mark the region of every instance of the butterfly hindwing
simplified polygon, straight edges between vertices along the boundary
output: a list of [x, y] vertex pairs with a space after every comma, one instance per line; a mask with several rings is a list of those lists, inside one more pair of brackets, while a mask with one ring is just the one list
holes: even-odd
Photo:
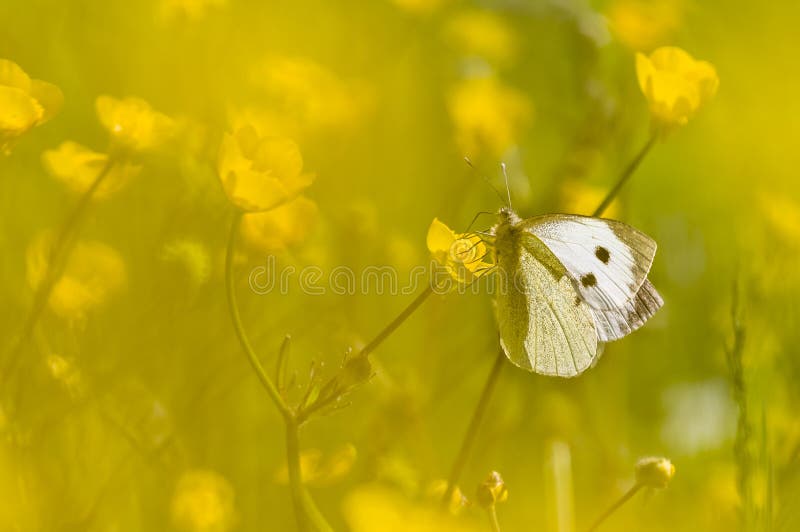
[[497, 314], [502, 346], [510, 360], [520, 367], [546, 375], [569, 377], [578, 375], [591, 366], [598, 353], [597, 335], [591, 309], [576, 293], [573, 283], [555, 256], [541, 240], [523, 231], [518, 231], [519, 241], [508, 247], [511, 252], [498, 257], [500, 269], [504, 273], [497, 301]]
[[594, 318], [598, 337], [600, 341], [607, 342], [619, 339], [638, 329], [663, 305], [663, 300], [649, 280], [645, 279], [635, 297], [629, 301], [622, 307], [607, 309], [590, 309]]
[[[592, 308], [600, 311], [601, 322], [604, 316], [610, 321], [607, 330], [611, 339], [623, 336], [624, 324], [619, 323], [619, 317], [628, 314], [631, 309], [631, 300], [635, 301], [651, 267], [656, 250], [656, 242], [643, 233], [621, 222], [575, 215], [555, 214], [525, 220], [522, 224], [525, 229], [540, 239], [552, 252], [566, 269], [582, 299]], [[660, 301], [660, 297], [651, 286], [642, 297], [649, 296], [653, 292], [655, 300]], [[659, 307], [659, 303], [647, 317]], [[655, 305], [649, 304], [648, 309]]]

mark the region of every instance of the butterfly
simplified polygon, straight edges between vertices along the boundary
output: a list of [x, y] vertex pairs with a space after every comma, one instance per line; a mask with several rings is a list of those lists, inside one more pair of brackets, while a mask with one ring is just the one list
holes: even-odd
[[568, 214], [550, 214], [522, 220], [509, 206], [498, 211], [498, 222], [493, 228], [495, 261], [500, 280], [495, 305], [502, 349], [510, 361], [524, 369], [545, 375], [565, 377], [577, 376], [593, 365], [601, 353], [604, 343], [620, 339], [642, 326], [663, 304], [662, 298], [647, 278], [656, 252], [656, 242], [640, 231], [619, 221]]

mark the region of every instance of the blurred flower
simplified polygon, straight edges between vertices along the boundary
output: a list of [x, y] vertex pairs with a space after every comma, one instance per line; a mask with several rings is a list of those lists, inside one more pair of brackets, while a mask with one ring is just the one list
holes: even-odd
[[220, 149], [218, 164], [218, 172], [224, 188], [231, 202], [241, 209], [248, 212], [260, 212], [272, 209], [293, 199], [312, 183], [315, 175], [303, 172], [303, 160], [299, 147], [290, 139], [274, 137], [260, 137], [254, 127], [246, 126], [237, 130], [232, 134], [225, 133]]
[[450, 0], [389, 0], [400, 8], [412, 13], [419, 14], [428, 14], [433, 12], [452, 1]]
[[[321, 65], [307, 58], [278, 56], [268, 58], [254, 69], [251, 76], [254, 84], [267, 92], [278, 105], [280, 113], [298, 122], [302, 128], [319, 129], [326, 129], [340, 133], [344, 129], [349, 129], [359, 123], [370, 107], [372, 98], [369, 90], [362, 83], [343, 80], [333, 72]], [[281, 117], [272, 117], [269, 122], [280, 121]]]
[[782, 239], [787, 243], [795, 246], [800, 246], [800, 203], [783, 194], [764, 191], [759, 194], [758, 199], [758, 204], [770, 228]]
[[182, 18], [195, 20], [203, 18], [211, 8], [220, 7], [224, 6], [228, 0], [161, 0], [160, 5], [160, 14], [163, 19], [168, 21], [173, 19]]
[[318, 217], [318, 208], [315, 202], [304, 196], [301, 196], [269, 211], [249, 214], [243, 217], [241, 228], [242, 234], [246, 242], [252, 247], [259, 250], [268, 252], [284, 250], [304, 242], [308, 237], [317, 223]]
[[[599, 187], [588, 184], [583, 181], [572, 179], [567, 179], [562, 184], [560, 190], [560, 210], [567, 213], [586, 215], [591, 215], [607, 194], [608, 190], [603, 187]], [[616, 218], [619, 213], [620, 203], [618, 199], [615, 199], [604, 212], [603, 216], [607, 218]]]
[[639, 84], [648, 102], [651, 114], [656, 124], [668, 128], [683, 125], [708, 101], [715, 95], [719, 84], [719, 80], [715, 68], [708, 62], [696, 60], [682, 49], [675, 47], [662, 47], [655, 50], [649, 57], [638, 52], [636, 56], [636, 67]]
[[531, 104], [523, 93], [502, 83], [493, 77], [481, 77], [462, 81], [451, 90], [448, 96], [448, 108], [456, 130], [456, 139], [460, 149], [471, 156], [486, 149], [490, 155], [500, 157], [513, 145], [518, 141], [518, 137], [523, 127], [530, 119], [532, 112]]
[[411, 530], [418, 532], [470, 532], [484, 530], [474, 526], [467, 520], [459, 519], [441, 511], [437, 506], [431, 505], [415, 504], [401, 495], [386, 488], [375, 486], [363, 486], [350, 493], [346, 498], [343, 507], [344, 518], [352, 532], [405, 532]]
[[496, 471], [492, 471], [484, 482], [479, 485], [476, 494], [476, 501], [484, 508], [489, 508], [500, 502], [505, 502], [508, 497], [508, 490], [500, 474]]
[[444, 268], [451, 278], [460, 283], [469, 284], [485, 273], [492, 265], [488, 260], [488, 248], [478, 235], [457, 234], [435, 217], [429, 228], [427, 236], [427, 245], [432, 257], [440, 267]]
[[497, 63], [506, 64], [514, 60], [517, 50], [516, 36], [506, 22], [504, 18], [490, 11], [473, 9], [460, 12], [448, 20], [445, 29], [445, 36], [460, 53], [470, 56], [477, 56]]
[[698, 382], [676, 384], [664, 391], [663, 402], [666, 413], [661, 432], [661, 437], [675, 452], [690, 455], [719, 448], [732, 440], [736, 429], [737, 407], [731, 398], [728, 383], [723, 379], [715, 379]]
[[608, 20], [614, 34], [623, 44], [636, 51], [648, 50], [660, 44], [674, 31], [679, 28], [682, 17], [683, 6], [681, 0], [617, 0], [611, 4], [607, 14]]
[[52, 118], [60, 109], [63, 103], [63, 95], [60, 89], [54, 85], [43, 81], [32, 79], [14, 62], [4, 59], [0, 59], [0, 152], [8, 154], [13, 141], [35, 126], [43, 123]]
[[[86, 241], [78, 241], [63, 267], [63, 271], [54, 285], [49, 298], [49, 306], [54, 313], [61, 317], [77, 321], [83, 320], [88, 311], [105, 303], [107, 299], [122, 288], [126, 280], [126, 270], [124, 262], [118, 253], [112, 248], [100, 242]], [[27, 253], [27, 280], [33, 288], [37, 288], [48, 274], [53, 243], [51, 234], [43, 233], [30, 244]]]
[[96, 100], [96, 109], [100, 122], [109, 132], [113, 141], [117, 147], [127, 151], [140, 152], [150, 150], [163, 144], [173, 135], [175, 126], [173, 120], [165, 115], [156, 111], [143, 99], [130, 97], [122, 99], [118, 99], [105, 95], [101, 95]]
[[[52, 176], [63, 183], [74, 192], [81, 194], [86, 192], [101, 173], [108, 162], [109, 156], [103, 153], [96, 152], [74, 142], [65, 141], [57, 149], [47, 150], [42, 155], [43, 166]], [[131, 163], [117, 162], [111, 169], [95, 192], [93, 198], [98, 199], [104, 199], [115, 193], [126, 185], [129, 180], [137, 175], [142, 167]]]
[[80, 372], [74, 364], [62, 356], [51, 354], [46, 359], [47, 366], [53, 378], [61, 384], [72, 397], [77, 397], [83, 392], [83, 384]]
[[[464, 495], [459, 486], [455, 486], [447, 506], [448, 512], [453, 515], [458, 515], [469, 503], [468, 498]], [[443, 497], [446, 491], [448, 483], [443, 479], [438, 479], [431, 482], [427, 488], [427, 498], [434, 502], [439, 502]]]
[[222, 532], [233, 529], [236, 519], [236, 513], [234, 505], [234, 491], [230, 484], [224, 477], [213, 471], [205, 470], [193, 470], [185, 473], [181, 476], [172, 499], [171, 510], [173, 522], [179, 529], [194, 532]]
[[162, 259], [168, 262], [175, 262], [183, 266], [193, 285], [198, 286], [204, 284], [209, 280], [211, 272], [211, 262], [208, 250], [204, 244], [199, 241], [188, 239], [177, 239], [165, 245], [162, 252]]
[[[343, 479], [351, 470], [357, 457], [356, 448], [351, 444], [347, 444], [325, 457], [320, 449], [308, 449], [300, 452], [300, 464], [303, 482], [310, 485], [329, 485]], [[289, 481], [287, 468], [285, 464], [276, 474], [275, 478], [277, 482], [285, 484]]]
[[637, 484], [644, 487], [659, 488], [666, 488], [675, 474], [675, 467], [669, 459], [661, 457], [645, 457], [638, 461], [635, 468]]

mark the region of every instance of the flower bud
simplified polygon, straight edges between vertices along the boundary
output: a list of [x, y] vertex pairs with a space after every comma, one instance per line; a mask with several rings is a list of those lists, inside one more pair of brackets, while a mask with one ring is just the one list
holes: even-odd
[[500, 502], [504, 502], [508, 497], [508, 490], [500, 474], [496, 471], [492, 471], [485, 481], [477, 487], [476, 499], [479, 505], [485, 508], [489, 508]]
[[644, 487], [661, 488], [666, 488], [673, 477], [675, 473], [675, 467], [669, 459], [662, 457], [646, 457], [639, 460], [636, 465], [636, 483]]

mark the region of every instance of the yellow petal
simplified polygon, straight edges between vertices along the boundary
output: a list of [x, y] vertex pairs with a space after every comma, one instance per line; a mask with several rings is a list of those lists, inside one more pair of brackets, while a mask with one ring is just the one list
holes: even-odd
[[258, 146], [254, 158], [255, 168], [259, 170], [267, 170], [282, 178], [291, 178], [299, 175], [303, 167], [303, 160], [299, 148], [295, 142], [289, 139], [283, 138], [269, 138], [261, 141]]
[[40, 104], [33, 98], [21, 89], [7, 86], [0, 86], [0, 134], [5, 133], [9, 136], [20, 135], [38, 123], [44, 115], [44, 111]]
[[30, 90], [31, 80], [27, 74], [14, 62], [6, 59], [0, 59], [0, 86], [3, 86], [17, 88], [27, 93]]
[[41, 123], [49, 120], [59, 112], [63, 105], [64, 96], [62, 92], [56, 85], [38, 80], [31, 80], [30, 95], [37, 100], [44, 110], [43, 115], [40, 120]]
[[[42, 156], [43, 166], [52, 176], [63, 183], [74, 192], [81, 193], [86, 192], [102, 171], [107, 163], [108, 155], [96, 152], [74, 142], [66, 141], [54, 150], [46, 150]], [[94, 199], [105, 199], [122, 188], [140, 171], [141, 167], [128, 163], [117, 163], [108, 173], [94, 195]]]
[[247, 214], [242, 221], [242, 234], [246, 242], [252, 247], [261, 251], [268, 252], [282, 250], [299, 244], [306, 240], [317, 223], [319, 212], [316, 203], [308, 198], [302, 196], [281, 206], [266, 212]]
[[139, 98], [130, 98], [118, 99], [105, 95], [100, 95], [96, 100], [96, 109], [100, 122], [109, 132], [113, 140], [126, 149], [137, 151], [145, 151], [156, 147], [164, 143], [174, 132], [174, 123], [169, 117], [153, 110], [147, 102]]
[[448, 253], [452, 245], [456, 239], [455, 233], [447, 226], [437, 218], [434, 218], [429, 228], [426, 241], [428, 249], [432, 254]]

